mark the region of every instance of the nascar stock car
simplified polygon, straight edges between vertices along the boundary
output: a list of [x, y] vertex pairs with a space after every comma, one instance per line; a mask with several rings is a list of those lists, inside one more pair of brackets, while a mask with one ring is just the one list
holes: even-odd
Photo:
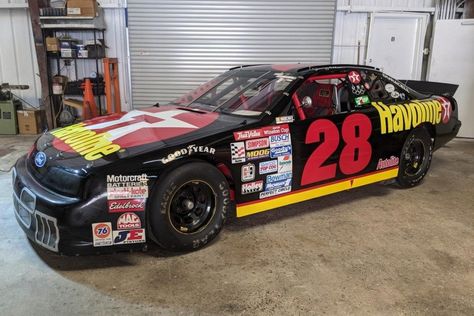
[[348, 65], [315, 66], [297, 64], [293, 65], [258, 65], [233, 68], [170, 104], [103, 116], [45, 133], [36, 141], [29, 153], [19, 159], [13, 170], [14, 205], [17, 221], [29, 239], [47, 249], [63, 254], [80, 254], [122, 250], [145, 249], [149, 240], [167, 249], [188, 250], [200, 248], [212, 240], [220, 231], [227, 216], [240, 217], [360, 186], [391, 179], [403, 187], [411, 187], [419, 183], [428, 171], [433, 151], [442, 146], [456, 135], [461, 124], [457, 117], [457, 103], [451, 95], [439, 93], [423, 94], [371, 67]]

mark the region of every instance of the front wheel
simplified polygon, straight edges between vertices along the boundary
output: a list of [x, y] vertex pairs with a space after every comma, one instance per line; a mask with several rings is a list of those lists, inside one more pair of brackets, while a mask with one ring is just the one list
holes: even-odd
[[399, 171], [397, 181], [400, 186], [406, 188], [415, 186], [421, 182], [429, 169], [432, 157], [433, 149], [433, 142], [429, 133], [425, 128], [419, 128], [412, 131], [408, 136], [403, 146], [400, 159]]
[[179, 167], [158, 180], [150, 198], [148, 209], [148, 226], [152, 233], [152, 237], [161, 247], [171, 250], [191, 250], [201, 248], [217, 236], [222, 227], [230, 206], [230, 194], [227, 181], [220, 171], [210, 164], [202, 162], [192, 162]]

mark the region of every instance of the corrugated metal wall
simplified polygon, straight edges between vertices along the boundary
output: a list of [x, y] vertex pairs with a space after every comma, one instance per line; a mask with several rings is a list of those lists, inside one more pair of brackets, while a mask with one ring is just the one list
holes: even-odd
[[[38, 73], [38, 69], [29, 14], [26, 8], [13, 8], [0, 7], [0, 83], [21, 84], [25, 84], [31, 87], [27, 90], [16, 90], [11, 91], [34, 106], [38, 106], [41, 95], [41, 87], [39, 78], [36, 74]], [[20, 5], [14, 3], [13, 5]]]
[[257, 1], [253, 0], [238, 0], [230, 2], [218, 0], [193, 1], [189, 0], [136, 0], [128, 2], [131, 74], [134, 107], [148, 106], [157, 102], [167, 102], [192, 89], [207, 80], [235, 65], [255, 63], [285, 63], [302, 62], [329, 63], [331, 59], [335, 0], [300, 0], [296, 1], [278, 0]]

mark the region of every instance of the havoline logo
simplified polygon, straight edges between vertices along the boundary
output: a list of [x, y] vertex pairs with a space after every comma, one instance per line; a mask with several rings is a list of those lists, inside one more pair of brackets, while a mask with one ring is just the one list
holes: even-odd
[[87, 129], [83, 123], [73, 125], [50, 132], [52, 135], [58, 138], [71, 147], [76, 152], [82, 156], [87, 160], [91, 161], [96, 160], [118, 151], [122, 148], [108, 139], [111, 137], [108, 133], [100, 133]]

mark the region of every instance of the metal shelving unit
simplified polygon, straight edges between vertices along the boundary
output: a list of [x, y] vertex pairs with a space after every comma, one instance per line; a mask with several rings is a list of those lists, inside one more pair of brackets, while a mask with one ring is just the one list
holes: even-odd
[[[52, 70], [55, 64], [57, 75], [61, 75], [61, 61], [74, 61], [75, 78], [77, 82], [85, 78], [90, 78], [94, 85], [93, 89], [97, 102], [100, 114], [102, 114], [102, 102], [101, 98], [104, 94], [104, 89], [100, 87], [104, 85], [100, 75], [103, 74], [102, 63], [102, 59], [106, 57], [105, 48], [105, 26], [102, 12], [100, 12], [100, 16], [95, 18], [87, 17], [72, 17], [62, 16], [46, 17], [40, 17], [43, 39], [44, 43], [47, 36], [52, 36], [57, 38], [59, 34], [73, 32], [83, 32], [91, 34], [91, 38], [94, 42], [95, 48], [95, 56], [86, 58], [76, 57], [62, 57], [60, 53], [47, 52], [47, 63], [49, 88], [49, 92], [52, 102], [53, 121], [57, 124], [56, 117], [61, 108], [62, 96], [53, 94], [52, 80], [54, 76]], [[96, 77], [92, 78], [86, 76], [82, 78], [78, 78], [78, 60], [87, 61], [94, 61]], [[97, 40], [102, 40], [102, 44], [104, 48], [104, 55], [99, 57]], [[82, 95], [77, 93], [73, 94], [65, 94], [66, 95], [73, 95], [77, 96]]]

